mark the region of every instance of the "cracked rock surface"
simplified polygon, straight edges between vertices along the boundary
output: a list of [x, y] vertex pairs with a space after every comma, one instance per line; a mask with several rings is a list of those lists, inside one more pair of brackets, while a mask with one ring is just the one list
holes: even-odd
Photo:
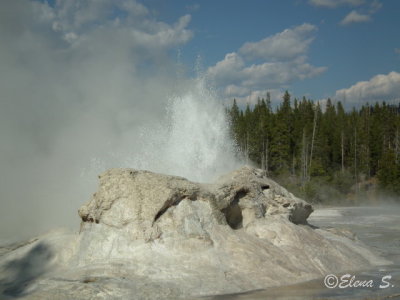
[[311, 205], [296, 197], [267, 177], [258, 169], [244, 167], [219, 178], [214, 184], [201, 184], [188, 181], [184, 178], [130, 169], [111, 169], [99, 176], [99, 188], [90, 201], [79, 208], [79, 215], [82, 221], [79, 234], [55, 231], [22, 245], [0, 253], [0, 294], [2, 298], [25, 297], [32, 299], [85, 299], [89, 298], [110, 299], [130, 298], [139, 299], [172, 299], [241, 292], [273, 286], [290, 284], [344, 271], [362, 269], [372, 265], [379, 265], [389, 263], [371, 252], [357, 240], [334, 232], [311, 227], [306, 222], [313, 209]]

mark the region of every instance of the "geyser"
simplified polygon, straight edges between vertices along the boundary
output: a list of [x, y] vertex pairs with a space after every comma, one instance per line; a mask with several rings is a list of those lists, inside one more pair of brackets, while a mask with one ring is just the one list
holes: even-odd
[[239, 159], [239, 155], [229, 133], [229, 126], [224, 106], [213, 91], [208, 87], [204, 78], [198, 77], [181, 93], [170, 97], [166, 109], [166, 118], [154, 128], [142, 128], [140, 137], [137, 142], [137, 150], [129, 155], [125, 166], [184, 177], [194, 181], [203, 182], [210, 182], [222, 174], [237, 168], [242, 164]]

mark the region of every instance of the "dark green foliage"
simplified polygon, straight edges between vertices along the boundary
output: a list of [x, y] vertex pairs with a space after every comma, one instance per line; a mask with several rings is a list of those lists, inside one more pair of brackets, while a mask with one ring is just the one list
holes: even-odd
[[396, 152], [392, 149], [387, 149], [384, 153], [380, 162], [380, 167], [378, 173], [378, 178], [380, 182], [383, 189], [390, 194], [400, 194], [400, 164], [396, 160]]
[[325, 201], [326, 193], [334, 198], [356, 193], [371, 180], [377, 178], [380, 189], [400, 196], [400, 106], [388, 105], [384, 102], [373, 105], [366, 104], [359, 109], [346, 112], [341, 102], [333, 103], [329, 98], [323, 108], [304, 97], [300, 100], [291, 98], [289, 93], [285, 92], [281, 104], [272, 111], [269, 93], [265, 99], [259, 99], [254, 107], [247, 106], [244, 111], [240, 109], [235, 101], [228, 111], [231, 118], [232, 133], [244, 155], [250, 160], [266, 170], [268, 174], [290, 187], [292, 191], [311, 201]]

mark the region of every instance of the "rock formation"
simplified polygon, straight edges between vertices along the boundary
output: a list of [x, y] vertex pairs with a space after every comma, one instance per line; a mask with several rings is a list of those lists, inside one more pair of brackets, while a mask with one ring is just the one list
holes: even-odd
[[[303, 281], [346, 270], [354, 270], [388, 262], [374, 255], [360, 243], [341, 234], [326, 231], [307, 225], [307, 219], [313, 210], [311, 205], [295, 196], [264, 175], [263, 171], [247, 166], [219, 178], [214, 184], [201, 184], [188, 181], [184, 178], [130, 169], [112, 169], [99, 176], [100, 182], [99, 188], [90, 201], [78, 210], [82, 221], [79, 234], [71, 235], [56, 233], [42, 237], [32, 243], [0, 256], [0, 267], [6, 273], [11, 271], [6, 267], [22, 258], [39, 245], [48, 247], [49, 271], [34, 280], [36, 286], [31, 296], [36, 296], [40, 299], [59, 297], [79, 299], [94, 296], [115, 297], [143, 299], [190, 297], [240, 292]], [[6, 296], [10, 289], [3, 279], [0, 292]]]
[[[130, 234], [128, 240], [153, 240], [176, 231], [180, 232], [184, 238], [199, 238], [196, 232], [190, 232], [179, 227], [176, 222], [170, 223], [178, 218], [182, 218], [181, 222], [189, 221], [200, 224], [200, 220], [191, 220], [195, 214], [210, 214], [207, 218], [210, 222], [220, 225], [228, 225], [234, 230], [247, 227], [259, 219], [278, 214], [284, 216], [290, 221], [296, 224], [306, 224], [306, 220], [312, 211], [311, 205], [302, 200], [297, 198], [273, 181], [264, 176], [261, 170], [245, 167], [219, 179], [216, 184], [209, 185], [193, 183], [184, 178], [128, 169], [112, 169], [99, 176], [100, 182], [99, 190], [95, 193], [90, 201], [78, 210], [83, 223], [82, 228], [88, 223], [102, 224], [117, 229], [123, 229]], [[174, 212], [180, 204], [193, 207], [194, 213], [189, 215], [175, 216]]]

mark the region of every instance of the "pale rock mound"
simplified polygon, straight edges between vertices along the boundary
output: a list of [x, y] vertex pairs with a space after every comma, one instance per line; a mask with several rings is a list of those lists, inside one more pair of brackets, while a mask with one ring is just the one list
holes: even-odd
[[[354, 270], [387, 263], [369, 251], [357, 241], [350, 239], [344, 235], [313, 228], [307, 224], [307, 219], [313, 210], [311, 205], [293, 195], [270, 179], [260, 170], [248, 167], [244, 167], [218, 179], [214, 184], [193, 183], [183, 178], [130, 169], [111, 169], [101, 175], [99, 188], [90, 201], [78, 210], [82, 221], [79, 235], [56, 239], [51, 234], [0, 257], [0, 268], [7, 269], [11, 262], [20, 259], [39, 245], [46, 245], [49, 252], [45, 259], [50, 263], [40, 280], [35, 278], [35, 287], [30, 297], [41, 299], [85, 299], [89, 297], [150, 299], [188, 297], [240, 292], [303, 281], [347, 270]], [[12, 289], [12, 287], [3, 284], [3, 295], [28, 292]]]

